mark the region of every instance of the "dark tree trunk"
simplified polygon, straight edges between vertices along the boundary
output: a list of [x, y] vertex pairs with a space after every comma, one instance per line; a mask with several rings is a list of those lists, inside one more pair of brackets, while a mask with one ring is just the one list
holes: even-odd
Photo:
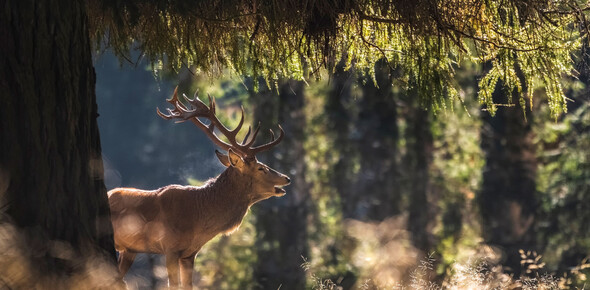
[[396, 160], [398, 153], [397, 141], [399, 136], [397, 124], [397, 106], [394, 99], [392, 89], [392, 71], [387, 63], [382, 60], [375, 63], [375, 70], [377, 87], [370, 78], [364, 78], [365, 83], [362, 87], [363, 97], [359, 105], [360, 109], [357, 123], [360, 136], [358, 144], [358, 149], [360, 156], [360, 169], [356, 186], [355, 201], [351, 202], [357, 207], [354, 211], [357, 219], [383, 220], [388, 217], [399, 214], [401, 194], [398, 182]]
[[415, 92], [410, 92], [408, 103], [409, 112], [407, 130], [406, 134], [407, 146], [406, 166], [408, 166], [409, 211], [408, 224], [408, 228], [412, 235], [412, 240], [415, 247], [426, 253], [430, 251], [434, 243], [433, 239], [432, 230], [435, 212], [435, 202], [433, 199], [429, 172], [433, 157], [433, 138], [431, 130], [431, 119], [430, 112], [424, 110], [420, 106]]
[[[504, 252], [504, 265], [510, 268], [506, 269], [518, 275], [521, 271], [519, 250], [534, 250], [534, 232], [535, 212], [538, 202], [535, 194], [536, 190], [536, 173], [537, 163], [534, 147], [532, 143], [531, 120], [532, 116], [531, 111], [527, 112], [528, 123], [525, 119], [523, 109], [518, 103], [513, 107], [500, 107], [494, 117], [485, 114], [483, 118], [483, 124], [481, 136], [482, 147], [486, 157], [486, 164], [484, 168], [482, 188], [478, 200], [483, 222], [483, 232], [486, 243], [500, 247]], [[493, 96], [495, 103], [507, 103], [508, 99], [505, 90], [497, 89]]]
[[[104, 184], [95, 98], [95, 76], [92, 64], [85, 5], [84, 1], [2, 1], [0, 16], [0, 84], [0, 196], [1, 220], [3, 228], [16, 227], [16, 232], [0, 246], [11, 248], [16, 256], [4, 255], [0, 258], [0, 287], [23, 288], [74, 288], [84, 286], [106, 286], [115, 282], [116, 272], [112, 272], [115, 258], [106, 192]], [[90, 276], [90, 271], [104, 275], [97, 280]], [[20, 267], [17, 275], [5, 266]], [[14, 265], [17, 259], [21, 265]]]
[[355, 178], [354, 177], [353, 167], [355, 160], [355, 150], [351, 136], [351, 126], [353, 123], [353, 115], [346, 106], [351, 98], [351, 87], [355, 80], [352, 70], [345, 71], [344, 63], [340, 62], [336, 67], [335, 71], [331, 79], [331, 87], [327, 97], [326, 103], [324, 108], [327, 119], [326, 124], [328, 134], [334, 143], [331, 149], [328, 153], [336, 155], [337, 161], [332, 170], [330, 178], [333, 188], [335, 188], [341, 199], [343, 218], [353, 218], [358, 216], [357, 209], [355, 192], [353, 188]]
[[[281, 144], [271, 150], [264, 156], [259, 156], [262, 162], [290, 176], [292, 183], [286, 188], [287, 194], [279, 198], [272, 198], [255, 205], [257, 237], [258, 262], [255, 272], [256, 280], [261, 289], [304, 289], [306, 281], [305, 272], [301, 266], [304, 262], [302, 257], [309, 257], [309, 252], [307, 242], [308, 237], [307, 224], [310, 203], [309, 187], [305, 179], [306, 167], [302, 159], [305, 154], [304, 144], [306, 124], [304, 110], [304, 83], [299, 81], [290, 81], [281, 85], [278, 98], [275, 94], [268, 92], [258, 97], [256, 118], [261, 121], [263, 128], [272, 128], [276, 131], [277, 121], [284, 128], [285, 136]], [[268, 141], [270, 137], [267, 133], [259, 138]]]

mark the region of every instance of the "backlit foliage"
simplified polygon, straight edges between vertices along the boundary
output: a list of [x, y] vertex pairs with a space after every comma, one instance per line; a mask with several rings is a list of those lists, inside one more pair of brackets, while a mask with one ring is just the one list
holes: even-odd
[[579, 98], [580, 107], [574, 109], [558, 122], [553, 122], [539, 126], [536, 132], [537, 136], [537, 143], [543, 151], [539, 158], [541, 162], [538, 188], [542, 198], [542, 206], [539, 210], [542, 214], [544, 227], [540, 229], [546, 242], [544, 246], [546, 250], [544, 259], [553, 270], [565, 272], [571, 270], [570, 283], [581, 288], [588, 283], [586, 276], [590, 274], [589, 254], [590, 250], [590, 225], [587, 221], [590, 217], [590, 152], [588, 148], [590, 144], [590, 103], [586, 100]]
[[492, 114], [497, 109], [490, 96], [500, 79], [507, 90], [519, 92], [519, 102], [531, 101], [533, 83], [538, 82], [546, 89], [553, 117], [565, 110], [565, 97], [559, 81], [562, 76], [573, 73], [571, 53], [579, 47], [580, 29], [577, 24], [586, 22], [582, 11], [587, 8], [573, 0], [555, 1], [542, 0], [528, 1], [521, 0], [491, 1], [473, 0], [339, 0], [307, 1], [291, 0], [193, 1], [183, 0], [163, 1], [115, 0], [111, 1], [91, 0], [89, 4], [90, 28], [97, 47], [110, 46], [124, 59], [129, 59], [129, 48], [133, 46], [148, 55], [155, 62], [163, 61], [165, 65], [175, 68], [185, 65], [210, 74], [220, 74], [225, 66], [244, 76], [263, 76], [272, 86], [280, 78], [301, 79], [318, 78], [322, 69], [333, 70], [336, 62], [345, 57], [348, 66], [354, 64], [357, 69], [373, 71], [373, 63], [386, 56], [391, 65], [403, 69], [408, 85], [418, 88], [422, 104], [437, 110], [444, 107], [447, 99], [457, 97], [458, 86], [454, 81], [454, 69], [467, 59], [492, 66], [479, 82], [479, 99]]

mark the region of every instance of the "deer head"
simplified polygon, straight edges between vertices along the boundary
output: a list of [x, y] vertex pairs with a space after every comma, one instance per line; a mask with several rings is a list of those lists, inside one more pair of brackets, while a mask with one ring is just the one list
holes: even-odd
[[231, 167], [250, 178], [252, 182], [252, 186], [251, 193], [255, 201], [266, 199], [273, 196], [281, 196], [285, 195], [285, 190], [280, 187], [290, 183], [290, 179], [282, 173], [280, 173], [255, 159], [251, 160], [248, 160], [237, 154], [230, 148], [227, 155], [226, 155], [216, 150], [217, 157], [225, 167]]
[[[207, 134], [210, 139], [228, 154], [224, 154], [216, 150], [216, 154], [221, 163], [229, 170], [233, 170], [250, 180], [252, 186], [251, 190], [252, 198], [254, 202], [274, 196], [283, 196], [286, 191], [280, 187], [290, 184], [290, 178], [257, 160], [256, 154], [270, 149], [280, 143], [284, 136], [284, 132], [280, 125], [278, 126], [280, 131], [279, 137], [275, 139], [274, 131], [270, 130], [272, 140], [268, 143], [256, 146], [253, 145], [260, 128], [260, 123], [252, 133], [250, 125], [243, 140], [239, 143], [236, 138], [244, 123], [244, 111], [241, 107], [241, 116], [238, 126], [232, 130], [224, 126], [215, 114], [216, 102], [209, 94], [209, 107], [198, 98], [198, 90], [195, 94], [193, 100], [183, 95], [188, 107], [179, 100], [176, 87], [172, 98], [166, 101], [173, 105], [174, 109], [167, 108], [168, 114], [163, 113], [157, 108], [158, 115], [167, 120], [174, 119], [178, 122], [190, 121]], [[215, 134], [216, 130], [227, 138], [228, 142], [223, 141]], [[199, 118], [209, 119], [209, 124], [205, 124]]]

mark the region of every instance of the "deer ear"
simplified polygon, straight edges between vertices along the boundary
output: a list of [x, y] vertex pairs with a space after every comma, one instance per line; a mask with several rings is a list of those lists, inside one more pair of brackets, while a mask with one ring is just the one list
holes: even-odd
[[244, 162], [241, 156], [237, 154], [230, 148], [228, 151], [229, 162], [231, 166], [236, 167], [240, 166]]
[[219, 160], [223, 165], [227, 167], [231, 166], [228, 156], [222, 153], [217, 150], [215, 150], [216, 155]]

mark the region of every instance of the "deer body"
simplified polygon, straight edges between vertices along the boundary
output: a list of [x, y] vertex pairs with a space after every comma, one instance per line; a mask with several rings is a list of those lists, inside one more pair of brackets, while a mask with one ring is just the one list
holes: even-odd
[[[276, 171], [256, 160], [255, 153], [266, 150], [279, 143], [283, 135], [283, 130], [277, 140], [273, 139], [270, 143], [256, 147], [251, 147], [258, 131], [256, 130], [250, 142], [246, 142], [249, 132], [241, 143], [235, 142], [235, 135], [241, 127], [244, 117], [236, 129], [230, 131], [221, 124], [214, 114], [214, 101], [211, 101], [211, 108], [194, 100], [189, 100], [197, 109], [191, 111], [178, 102], [175, 89], [175, 94], [169, 102], [175, 104], [176, 110], [170, 110], [170, 115], [159, 114], [166, 119], [190, 120], [206, 132], [215, 143], [228, 151], [227, 155], [216, 151], [217, 156], [222, 164], [227, 167], [219, 176], [210, 180], [202, 187], [175, 185], [170, 185], [151, 191], [132, 188], [117, 188], [108, 192], [108, 196], [114, 233], [115, 246], [119, 254], [119, 275], [124, 276], [130, 267], [137, 253], [165, 254], [170, 286], [191, 286], [194, 258], [204, 244], [220, 233], [229, 234], [238, 228], [251, 205], [259, 201], [275, 196], [281, 196], [286, 193], [281, 187], [289, 184], [290, 180], [287, 176]], [[213, 130], [215, 125], [229, 139], [231, 144], [225, 143], [217, 138]], [[211, 120], [211, 125], [204, 125], [196, 117], [204, 117]]]
[[219, 178], [201, 187], [169, 185], [153, 191], [147, 191], [130, 188], [120, 188], [109, 191], [109, 199], [113, 224], [119, 230], [115, 232], [115, 238], [117, 250], [163, 254], [170, 252], [179, 252], [183, 256], [193, 255], [208, 241], [219, 233], [229, 233], [238, 227], [251, 204], [243, 195], [243, 191], [232, 188], [232, 184], [220, 184]]

